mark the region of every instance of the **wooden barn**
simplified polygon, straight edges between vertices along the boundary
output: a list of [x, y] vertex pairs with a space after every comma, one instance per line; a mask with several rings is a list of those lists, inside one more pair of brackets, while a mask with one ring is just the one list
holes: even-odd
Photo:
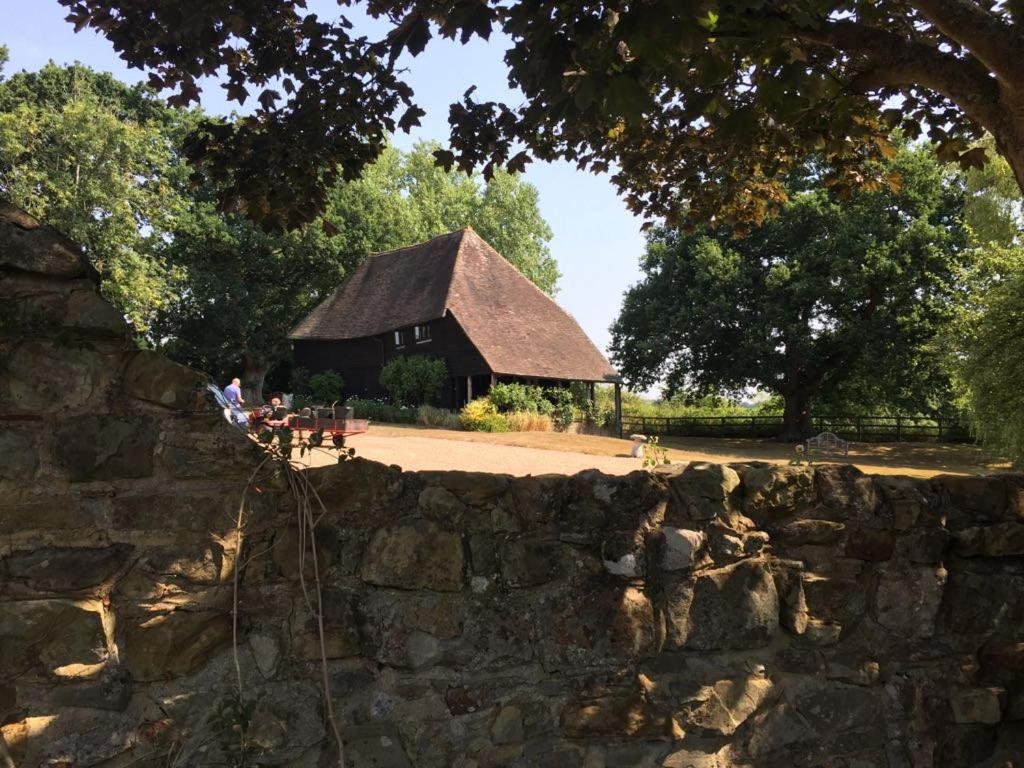
[[373, 398], [386, 395], [378, 379], [383, 366], [397, 355], [427, 355], [443, 359], [451, 376], [440, 403], [448, 408], [460, 408], [469, 400], [482, 395], [497, 381], [521, 381], [554, 387], [572, 382], [615, 383], [618, 396], [620, 377], [571, 316], [518, 271], [469, 227], [413, 246], [370, 256], [290, 333], [296, 363], [313, 373], [333, 370], [345, 379], [346, 395]]

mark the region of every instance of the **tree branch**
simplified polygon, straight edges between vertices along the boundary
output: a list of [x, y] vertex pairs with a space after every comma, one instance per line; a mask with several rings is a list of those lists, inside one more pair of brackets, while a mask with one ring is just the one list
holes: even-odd
[[912, 5], [944, 35], [962, 46], [1001, 80], [1016, 91], [1024, 88], [1024, 37], [1019, 30], [970, 0], [912, 0]]
[[868, 65], [850, 81], [851, 88], [864, 93], [886, 87], [919, 86], [941, 94], [961, 108], [967, 116], [995, 134], [1000, 133], [1003, 120], [999, 84], [979, 62], [971, 58], [957, 58], [927, 44], [912, 41], [903, 36], [848, 21], [841, 21], [823, 25], [817, 28], [794, 28], [793, 34], [804, 41], [835, 48], [864, 59]]

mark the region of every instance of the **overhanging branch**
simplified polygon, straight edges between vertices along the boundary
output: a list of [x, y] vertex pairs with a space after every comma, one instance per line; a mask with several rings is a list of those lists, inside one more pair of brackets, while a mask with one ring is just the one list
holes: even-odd
[[945, 36], [959, 44], [1007, 85], [1015, 90], [1024, 89], [1024, 36], [1019, 28], [1006, 22], [971, 0], [913, 0], [912, 5]]

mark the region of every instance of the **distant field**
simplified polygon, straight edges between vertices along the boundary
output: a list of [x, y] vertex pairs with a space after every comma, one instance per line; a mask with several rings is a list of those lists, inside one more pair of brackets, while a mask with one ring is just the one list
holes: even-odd
[[[640, 467], [640, 461], [629, 457], [631, 441], [608, 437], [539, 432], [511, 433], [479, 433], [394, 425], [374, 424], [368, 434], [350, 438], [359, 455], [412, 470], [445, 468], [509, 473], [515, 475], [574, 472], [593, 467], [609, 473], [621, 474]], [[899, 474], [924, 477], [945, 473], [962, 474], [981, 474], [1009, 470], [1008, 462], [986, 455], [978, 446], [922, 443], [865, 443], [853, 445], [848, 456], [822, 457], [827, 460], [849, 462], [871, 474]], [[693, 438], [664, 438], [662, 442], [669, 450], [669, 457], [675, 463], [706, 461], [723, 463], [755, 460], [785, 463], [793, 456], [793, 446], [768, 440]], [[315, 458], [315, 464], [325, 463], [332, 458], [324, 456]]]

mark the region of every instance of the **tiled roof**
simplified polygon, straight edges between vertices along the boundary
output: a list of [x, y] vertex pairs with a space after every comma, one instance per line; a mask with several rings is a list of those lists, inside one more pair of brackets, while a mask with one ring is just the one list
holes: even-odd
[[413, 246], [370, 256], [352, 275], [293, 329], [289, 336], [292, 340], [340, 340], [371, 336], [439, 318], [450, 311], [494, 373], [527, 377], [597, 381], [617, 381], [619, 376], [573, 318], [468, 227]]

